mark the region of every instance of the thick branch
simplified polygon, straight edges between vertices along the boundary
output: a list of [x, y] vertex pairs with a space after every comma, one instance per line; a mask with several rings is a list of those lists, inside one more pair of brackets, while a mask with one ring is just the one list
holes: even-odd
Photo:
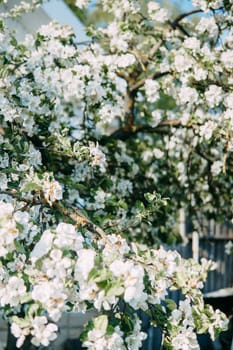
[[115, 139], [118, 140], [126, 140], [130, 138], [132, 136], [140, 132], [152, 133], [167, 134], [167, 128], [175, 127], [176, 128], [180, 128], [178, 127], [189, 129], [187, 128], [195, 129], [199, 125], [190, 123], [183, 125], [180, 120], [167, 120], [161, 122], [155, 127], [153, 127], [149, 125], [134, 125], [130, 128], [126, 126], [121, 128], [117, 130], [107, 137], [101, 140], [101, 144], [106, 144], [110, 141]]
[[136, 91], [132, 91], [130, 90], [130, 86], [128, 85], [126, 93], [126, 104], [125, 109], [126, 107], [126, 114], [125, 112], [126, 118], [126, 128], [130, 130], [133, 128], [134, 121], [135, 117], [134, 115], [135, 109], [135, 103]]
[[100, 237], [102, 237], [106, 236], [105, 232], [98, 226], [95, 224], [77, 208], [71, 207], [68, 209], [65, 207], [59, 202], [55, 202], [52, 207], [59, 211], [62, 215], [68, 216], [70, 218], [74, 221], [75, 221], [76, 225], [85, 227], [93, 233]]
[[176, 17], [176, 19], [172, 21], [168, 21], [168, 22], [173, 29], [179, 29], [184, 35], [189, 37], [190, 35], [187, 31], [180, 23], [183, 19], [191, 15], [198, 13], [203, 12], [201, 9], [197, 9], [195, 10], [194, 10], [181, 14], [180, 15]]
[[198, 13], [202, 13], [204, 11], [200, 9], [195, 9], [193, 10], [192, 10], [188, 12], [183, 13], [177, 16], [174, 20], [174, 21], [171, 22], [173, 26], [175, 26], [176, 27], [179, 22], [183, 19], [191, 15]]
[[174, 22], [168, 21], [168, 22], [172, 28], [173, 29], [178, 29], [186, 36], [190, 37], [190, 35], [183, 27], [183, 26], [178, 23], [174, 24]]
[[[98, 235], [98, 236], [102, 237], [106, 236], [105, 232], [98, 226], [95, 224], [86, 216], [78, 209], [70, 206], [68, 210], [66, 206], [65, 208], [60, 202], [54, 202], [52, 206], [53, 207], [47, 206], [51, 208], [53, 208], [57, 210], [63, 215], [68, 217], [74, 221], [79, 226], [84, 226], [88, 229], [93, 233]], [[44, 204], [42, 201], [33, 199], [26, 199], [24, 198], [20, 195], [11, 191], [7, 190], [2, 191], [1, 189], [0, 194], [5, 194], [17, 199], [18, 201], [27, 203], [29, 205], [33, 205]]]
[[186, 128], [194, 128], [198, 125], [196, 124], [188, 123], [184, 125], [182, 124], [180, 120], [167, 120], [159, 123], [156, 127], [152, 127], [148, 125], [136, 126], [135, 125], [134, 132], [134, 133], [143, 132], [153, 133], [154, 132], [159, 132], [164, 128], [168, 127], [172, 127], [179, 128], [179, 127]]
[[125, 79], [127, 82], [130, 82], [131, 79], [129, 75], [122, 71], [117, 71], [116, 73], [118, 77]]
[[144, 85], [145, 81], [148, 79], [158, 79], [164, 76], [169, 74], [171, 72], [167, 71], [164, 71], [166, 72], [155, 72], [151, 74], [148, 76], [144, 77], [144, 78], [139, 80], [134, 84], [131, 85], [129, 89], [130, 89], [131, 92], [137, 90]]

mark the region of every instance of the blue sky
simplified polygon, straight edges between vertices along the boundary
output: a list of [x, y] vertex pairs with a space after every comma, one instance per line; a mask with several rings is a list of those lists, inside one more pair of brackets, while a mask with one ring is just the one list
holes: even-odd
[[[86, 35], [85, 36], [85, 31], [84, 27], [81, 23], [73, 13], [63, 2], [64, 1], [56, 0], [50, 0], [50, 1], [43, 4], [43, 7], [49, 16], [55, 20], [62, 24], [67, 24], [73, 27], [75, 34], [77, 35], [78, 41], [82, 42], [88, 39]], [[180, 12], [190, 11], [193, 7], [191, 1], [192, 0], [171, 0], [176, 6], [180, 8]], [[96, 1], [92, 0], [91, 2], [93, 5]], [[118, 0], [114, 0], [112, 1], [116, 1]]]
[[83, 25], [77, 18], [69, 8], [62, 1], [58, 0], [52, 0], [43, 4], [43, 7], [47, 14], [53, 19], [62, 24], [66, 24], [69, 25], [74, 28], [73, 29], [77, 37], [79, 42], [85, 41], [89, 39], [88, 38], [85, 34], [85, 29]]
[[187, 0], [173, 0], [172, 2], [183, 10], [188, 11], [192, 9], [193, 9], [193, 7], [191, 1]]

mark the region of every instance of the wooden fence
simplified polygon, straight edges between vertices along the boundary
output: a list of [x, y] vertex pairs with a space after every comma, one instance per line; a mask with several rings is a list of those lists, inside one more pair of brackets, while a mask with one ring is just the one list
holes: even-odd
[[[209, 272], [208, 277], [203, 290], [204, 295], [211, 292], [233, 287], [233, 254], [229, 255], [225, 254], [225, 245], [229, 240], [233, 240], [233, 226], [231, 223], [217, 224], [213, 221], [203, 221], [202, 224], [203, 229], [201, 233], [191, 232], [190, 227], [183, 211], [180, 212], [180, 232], [187, 244], [172, 247], [175, 249], [185, 258], [193, 258], [199, 261], [202, 258], [210, 259], [216, 262], [217, 266], [216, 270]], [[161, 334], [159, 330], [149, 326], [149, 320], [145, 315], [141, 315], [143, 320], [143, 328], [147, 331], [148, 337], [143, 346], [143, 350], [161, 350]], [[224, 350], [218, 341], [218, 340], [213, 344], [208, 336], [200, 336], [199, 341], [201, 345], [201, 349], [213, 349]], [[178, 303], [180, 296], [180, 292], [173, 292], [168, 296]], [[218, 300], [217, 302], [221, 303], [223, 302]], [[222, 308], [218, 304], [217, 307]], [[209, 303], [210, 299], [207, 300]]]
[[233, 255], [227, 255], [225, 251], [225, 246], [228, 241], [233, 241], [233, 225], [230, 223], [221, 224], [217, 224], [213, 221], [205, 221], [203, 224], [203, 230], [198, 236], [196, 232], [193, 233], [189, 232], [187, 234], [188, 241], [187, 245], [176, 247], [183, 257], [188, 258], [193, 257], [199, 260], [203, 258], [209, 259], [215, 261], [217, 264], [217, 269], [209, 273], [204, 289], [204, 293], [210, 292], [224, 288], [228, 288], [233, 286]]

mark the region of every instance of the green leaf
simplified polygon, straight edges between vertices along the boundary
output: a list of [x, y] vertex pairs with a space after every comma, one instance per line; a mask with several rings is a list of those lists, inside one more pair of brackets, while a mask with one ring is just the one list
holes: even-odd
[[176, 303], [171, 299], [166, 299], [166, 308], [171, 311], [175, 310], [177, 307]]
[[112, 335], [115, 331], [114, 327], [112, 325], [108, 325], [106, 333], [108, 335]]
[[20, 297], [20, 302], [23, 304], [25, 304], [32, 300], [31, 293], [29, 292], [24, 294]]
[[88, 277], [88, 281], [93, 280], [95, 280], [98, 276], [99, 278], [99, 271], [94, 268], [89, 272]]
[[24, 246], [21, 242], [16, 240], [15, 243], [16, 248], [17, 252], [22, 254], [26, 254], [26, 251]]
[[34, 318], [34, 317], [37, 313], [39, 309], [40, 308], [38, 304], [32, 304], [29, 308], [27, 312], [27, 313], [30, 318]]
[[42, 186], [35, 182], [30, 181], [30, 182], [25, 183], [21, 189], [22, 192], [40, 191], [42, 188]]
[[107, 328], [108, 324], [108, 319], [106, 315], [102, 315], [94, 319], [94, 328], [101, 331], [103, 334], [106, 333]]
[[112, 283], [110, 285], [107, 291], [106, 290], [106, 295], [109, 296], [118, 296], [123, 295], [124, 291], [124, 289], [122, 285], [121, 287], [119, 280], [118, 282]]
[[[24, 328], [29, 327], [31, 326], [31, 322], [28, 320], [30, 319], [20, 318], [17, 316], [13, 316], [11, 320], [17, 324], [17, 326], [18, 324], [20, 328]], [[35, 305], [34, 303], [33, 305]]]

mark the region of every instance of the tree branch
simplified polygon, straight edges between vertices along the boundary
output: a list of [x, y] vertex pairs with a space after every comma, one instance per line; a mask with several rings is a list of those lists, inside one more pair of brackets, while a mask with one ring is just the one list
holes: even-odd
[[203, 10], [199, 9], [195, 9], [193, 10], [192, 10], [188, 12], [183, 13], [177, 16], [174, 20], [174, 21], [171, 22], [173, 26], [177, 26], [178, 23], [185, 18], [191, 15], [198, 13], [203, 13]]
[[178, 29], [186, 36], [190, 37], [190, 35], [187, 31], [180, 23], [180, 21], [181, 21], [185, 18], [196, 13], [204, 12], [200, 9], [195, 9], [197, 10], [194, 10], [181, 14], [180, 15], [176, 17], [176, 19], [172, 21], [168, 21], [168, 22], [173, 29]]
[[[194, 14], [201, 13], [205, 12], [204, 11], [200, 9], [195, 9], [181, 14], [177, 16], [174, 20], [168, 20], [167, 23], [174, 29], [178, 28], [182, 33], [189, 37], [190, 35], [180, 23], [183, 19]], [[219, 9], [221, 9], [220, 7]]]
[[67, 205], [65, 208], [60, 202], [55, 202], [52, 207], [59, 211], [62, 215], [68, 216], [70, 218], [74, 221], [75, 221], [76, 225], [85, 227], [93, 233], [100, 237], [105, 237], [106, 233], [99, 226], [95, 224], [86, 216], [78, 209], [73, 207], [69, 207], [70, 210], [67, 209]]
[[125, 79], [127, 82], [130, 82], [131, 79], [129, 75], [122, 71], [117, 71], [116, 73], [118, 77]]
[[168, 22], [172, 28], [173, 29], [179, 29], [185, 36], [190, 37], [190, 35], [183, 27], [183, 26], [178, 23], [174, 24], [174, 22], [168, 21]]
[[[84, 226], [88, 229], [93, 233], [98, 235], [98, 236], [102, 237], [106, 236], [105, 232], [98, 226], [95, 224], [86, 216], [78, 209], [73, 207], [69, 207], [70, 210], [67, 209], [67, 205], [65, 208], [61, 203], [57, 202], [54, 202], [51, 207], [49, 205], [49, 208], [53, 208], [57, 210], [63, 215], [68, 217], [74, 221], [79, 226]], [[8, 190], [2, 190], [1, 189], [0, 194], [3, 194], [8, 195], [20, 201], [20, 202], [24, 202], [28, 204], [28, 205], [32, 205], [45, 204], [40, 201], [41, 200], [30, 199], [26, 199], [24, 198], [20, 195], [16, 193], [12, 192]]]
[[190, 123], [183, 125], [180, 120], [167, 120], [161, 122], [155, 127], [153, 127], [149, 125], [132, 125], [130, 129], [127, 125], [123, 127], [118, 129], [110, 135], [108, 137], [102, 138], [103, 139], [99, 142], [104, 145], [106, 144], [110, 141], [115, 139], [116, 140], [126, 140], [130, 138], [132, 136], [140, 132], [155, 133], [163, 134], [167, 134], [166, 128], [172, 128], [170, 127], [179, 128], [194, 129], [200, 125], [196, 124]]
[[169, 74], [171, 72], [167, 71], [165, 72], [155, 72], [153, 73], [148, 76], [144, 77], [144, 78], [139, 80], [134, 84], [129, 87], [129, 88], [131, 92], [137, 90], [144, 85], [145, 81], [148, 79], [159, 79], [159, 78]]
[[24, 198], [18, 194], [17, 193], [6, 190], [0, 190], [0, 194], [4, 194], [12, 197], [13, 198], [14, 198], [20, 201], [21, 202], [27, 203], [29, 205], [35, 205], [42, 204], [41, 201], [34, 199], [36, 198], [28, 199]]

